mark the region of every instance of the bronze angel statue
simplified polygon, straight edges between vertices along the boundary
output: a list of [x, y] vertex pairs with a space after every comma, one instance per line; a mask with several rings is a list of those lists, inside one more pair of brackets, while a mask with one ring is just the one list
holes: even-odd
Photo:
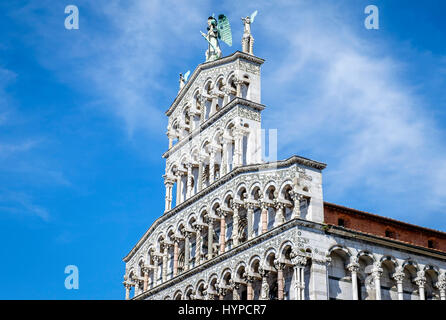
[[232, 46], [232, 35], [230, 26], [228, 18], [224, 14], [220, 14], [217, 21], [214, 16], [210, 16], [207, 21], [208, 25], [207, 30], [208, 30], [207, 34], [201, 32], [202, 36], [207, 40], [208, 44], [208, 48], [206, 52], [206, 62], [216, 60], [222, 57], [222, 53], [219, 44], [219, 38], [229, 46]]
[[251, 25], [253, 22], [258, 12], [256, 9], [251, 15], [246, 17], [247, 18], [241, 18], [244, 24], [244, 32], [242, 38], [242, 52], [244, 52], [248, 53], [252, 55], [253, 53], [253, 47], [254, 39], [251, 33]]

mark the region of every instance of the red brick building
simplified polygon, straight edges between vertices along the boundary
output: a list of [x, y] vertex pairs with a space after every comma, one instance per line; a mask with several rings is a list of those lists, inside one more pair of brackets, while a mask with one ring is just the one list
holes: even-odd
[[333, 225], [350, 229], [380, 237], [393, 239], [402, 242], [435, 250], [446, 252], [446, 233], [439, 231], [414, 225], [389, 218], [350, 208], [335, 204], [324, 202], [324, 221], [329, 225]]

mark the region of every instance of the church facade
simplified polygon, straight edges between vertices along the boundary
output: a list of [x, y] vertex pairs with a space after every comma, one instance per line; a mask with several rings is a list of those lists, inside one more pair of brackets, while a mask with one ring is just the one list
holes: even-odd
[[124, 285], [126, 299], [239, 300], [267, 300], [386, 299], [399, 300], [446, 299], [446, 233], [411, 225], [372, 214], [324, 202], [322, 188], [322, 174], [326, 164], [295, 155], [285, 160], [262, 162], [261, 112], [266, 108], [261, 102], [261, 67], [265, 61], [250, 52], [236, 52], [229, 56], [200, 64], [192, 74], [189, 81], [180, 85], [180, 91], [165, 115], [169, 117], [167, 133], [170, 148], [162, 155], [166, 159], [165, 184], [165, 211], [152, 225], [124, 259], [125, 265]]

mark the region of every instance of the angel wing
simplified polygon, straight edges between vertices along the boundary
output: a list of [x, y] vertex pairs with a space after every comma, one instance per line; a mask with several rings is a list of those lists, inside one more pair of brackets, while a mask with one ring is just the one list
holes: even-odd
[[231, 29], [228, 18], [223, 14], [218, 15], [218, 24], [219, 38], [229, 46], [232, 46], [232, 34]]
[[190, 70], [188, 70], [183, 77], [185, 83], [186, 81], [187, 83], [188, 78], [190, 74]]
[[253, 23], [255, 18], [258, 13], [258, 11], [256, 10], [251, 14], [250, 18], [250, 22]]

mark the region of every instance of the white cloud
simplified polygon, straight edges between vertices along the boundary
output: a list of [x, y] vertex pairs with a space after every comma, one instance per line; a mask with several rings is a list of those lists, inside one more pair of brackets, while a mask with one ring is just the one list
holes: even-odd
[[34, 216], [38, 217], [44, 221], [49, 221], [50, 215], [48, 211], [43, 207], [35, 204], [32, 200], [30, 196], [24, 193], [20, 192], [14, 192], [9, 191], [0, 193], [0, 211], [7, 212], [14, 214], [22, 214]]
[[[402, 70], [407, 67], [391, 55], [391, 48], [360, 38], [354, 28], [345, 21], [340, 20], [335, 8], [327, 5], [324, 11], [306, 6], [300, 7], [296, 19], [288, 19], [275, 11], [268, 14], [266, 25], [272, 26], [269, 37], [288, 45], [282, 49], [284, 58], [275, 63], [274, 70], [263, 77], [264, 95], [272, 104], [267, 112], [270, 119], [268, 124], [279, 129], [279, 144], [286, 153], [304, 149], [326, 161], [330, 160], [325, 176], [326, 193], [333, 199], [347, 198], [352, 190], [363, 190], [364, 198], [374, 195], [380, 201], [399, 203], [401, 208], [413, 203], [427, 205], [427, 209], [438, 210], [446, 208], [446, 149], [440, 137], [445, 131], [430, 117], [429, 107], [402, 79]], [[420, 214], [419, 207], [406, 212], [413, 215]]]

